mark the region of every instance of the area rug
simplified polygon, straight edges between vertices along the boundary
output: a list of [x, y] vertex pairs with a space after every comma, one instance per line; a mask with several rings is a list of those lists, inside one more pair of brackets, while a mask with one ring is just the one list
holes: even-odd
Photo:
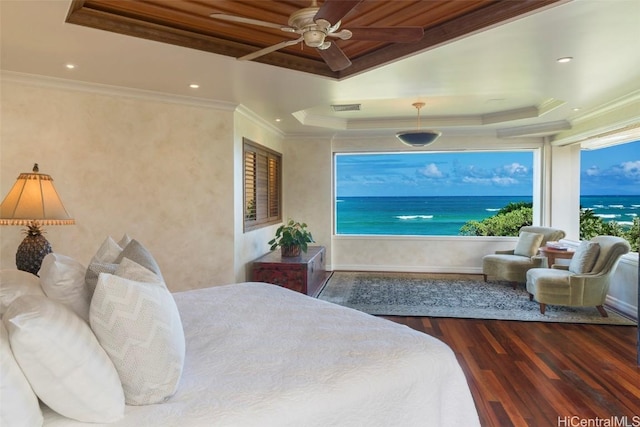
[[450, 275], [435, 275], [420, 273], [334, 272], [332, 276], [318, 298], [375, 315], [444, 317], [528, 321], [602, 324], [613, 325], [633, 325], [637, 323], [607, 308], [609, 317], [605, 318], [601, 316], [595, 307], [577, 307], [547, 306], [545, 315], [540, 314], [538, 302], [530, 301], [523, 284], [514, 289], [509, 283], [502, 281], [493, 281], [485, 282], [477, 276], [454, 278]]

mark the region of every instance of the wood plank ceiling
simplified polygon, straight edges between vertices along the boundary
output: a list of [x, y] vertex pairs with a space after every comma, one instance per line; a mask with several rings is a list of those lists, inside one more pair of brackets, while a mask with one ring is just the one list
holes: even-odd
[[[231, 15], [287, 26], [291, 14], [311, 5], [310, 0], [269, 1], [261, 0], [230, 1], [226, 0], [185, 0], [177, 1], [155, 0], [72, 0], [66, 22], [233, 57], [240, 57], [287, 40], [296, 40], [300, 35], [285, 32], [280, 29], [215, 19], [209, 16], [215, 13]], [[474, 0], [456, 1], [434, 0], [413, 1], [399, 0], [389, 1], [366, 0], [352, 3], [357, 5], [343, 17], [340, 28], [417, 26], [424, 28], [424, 36], [418, 42], [398, 43], [379, 41], [344, 40], [331, 38], [351, 61], [351, 65], [341, 71], [332, 71], [315, 48], [311, 48], [301, 43], [286, 47], [254, 59], [259, 62], [337, 79], [341, 79], [426, 50], [545, 7], [562, 0]]]

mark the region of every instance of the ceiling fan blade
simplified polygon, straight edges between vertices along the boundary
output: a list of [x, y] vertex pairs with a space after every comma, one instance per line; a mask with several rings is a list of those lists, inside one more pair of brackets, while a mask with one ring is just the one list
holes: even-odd
[[314, 17], [314, 21], [322, 19], [327, 21], [332, 24], [336, 24], [340, 20], [363, 0], [325, 0]]
[[393, 42], [413, 42], [421, 40], [424, 34], [423, 27], [351, 27], [349, 29], [352, 33], [351, 40]]
[[351, 61], [349, 59], [339, 47], [335, 43], [331, 43], [330, 47], [324, 50], [318, 49], [320, 55], [330, 68], [334, 72], [340, 71], [347, 68], [351, 65]]
[[288, 46], [294, 45], [302, 41], [303, 41], [303, 36], [295, 40], [289, 40], [264, 48], [252, 53], [245, 55], [236, 59], [240, 60], [251, 60], [264, 55]]
[[279, 24], [247, 18], [230, 15], [223, 14], [219, 13], [216, 13], [209, 15], [212, 18], [227, 21], [255, 25], [270, 28], [280, 29], [284, 31], [289, 31], [291, 27], [284, 26]]

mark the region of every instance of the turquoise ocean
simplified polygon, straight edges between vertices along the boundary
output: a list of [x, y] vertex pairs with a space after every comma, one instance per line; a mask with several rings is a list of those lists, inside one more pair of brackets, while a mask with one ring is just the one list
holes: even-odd
[[[442, 197], [341, 197], [336, 200], [336, 225], [338, 234], [349, 235], [457, 235], [461, 227], [468, 221], [479, 220], [495, 215], [501, 208], [512, 202], [532, 202], [531, 197], [505, 196], [462, 196]], [[622, 225], [630, 225], [635, 217], [640, 214], [640, 196], [581, 196], [581, 208], [591, 209], [605, 221], [615, 221]]]

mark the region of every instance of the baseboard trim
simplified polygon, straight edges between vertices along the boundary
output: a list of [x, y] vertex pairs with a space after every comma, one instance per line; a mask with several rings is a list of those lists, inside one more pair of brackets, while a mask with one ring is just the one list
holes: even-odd
[[638, 321], [638, 310], [637, 306], [634, 306], [616, 298], [607, 295], [605, 302], [606, 305], [611, 307], [620, 313], [628, 317]]
[[453, 267], [431, 266], [409, 266], [387, 265], [372, 265], [368, 264], [364, 265], [349, 265], [337, 264], [330, 267], [335, 271], [360, 271], [383, 272], [435, 273], [482, 274], [482, 269], [478, 267], [461, 267], [457, 266]]

